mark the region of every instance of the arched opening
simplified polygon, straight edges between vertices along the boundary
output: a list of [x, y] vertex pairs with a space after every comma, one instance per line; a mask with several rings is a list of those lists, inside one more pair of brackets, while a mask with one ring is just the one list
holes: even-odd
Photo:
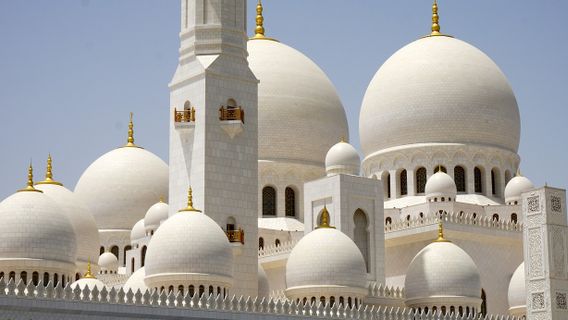
[[385, 171], [382, 173], [381, 180], [383, 184], [384, 197], [387, 199], [391, 198], [391, 177], [389, 172], [387, 171]]
[[214, 289], [213, 286], [209, 286], [208, 290], [209, 288], [209, 296], [210, 296], [214, 293]]
[[344, 297], [342, 296], [340, 296], [339, 300], [339, 304], [340, 306], [344, 306], [345, 302], [344, 301]]
[[22, 271], [20, 275], [20, 278], [24, 284], [27, 284], [27, 273], [26, 271]]
[[279, 239], [276, 239], [275, 242], [275, 246], [278, 247], [282, 244], [281, 243]]
[[189, 296], [192, 297], [195, 295], [195, 290], [193, 285], [190, 285], [188, 289]]
[[62, 284], [62, 287], [65, 287], [66, 285], [66, 278], [64, 274], [62, 275], [61, 276], [62, 281], [61, 279]]
[[114, 254], [117, 259], [119, 259], [120, 258], [119, 253], [119, 247], [117, 246], [112, 246], [111, 249], [111, 253]]
[[492, 195], [495, 196], [497, 195], [499, 186], [499, 173], [498, 169], [494, 168], [491, 171], [491, 181]]
[[102, 255], [105, 251], [105, 249], [102, 245], [100, 248], [100, 255]]
[[43, 276], [43, 282], [44, 286], [47, 286], [49, 282], [50, 279], [49, 274], [50, 273], [45, 272]]
[[335, 297], [333, 296], [331, 296], [329, 300], [330, 307], [333, 307], [335, 304]]
[[231, 231], [235, 231], [236, 229], [236, 221], [234, 217], [230, 217], [227, 219], [226, 226], [226, 231], [230, 232]]
[[39, 273], [37, 272], [33, 272], [32, 275], [32, 284], [35, 286], [37, 286], [39, 282]]
[[392, 219], [391, 217], [387, 217], [385, 220], [385, 224], [388, 225], [392, 224]]
[[493, 213], [492, 220], [495, 221], [499, 221], [499, 216], [496, 212], [494, 215]]
[[427, 180], [427, 175], [426, 168], [422, 167], [421, 167], [416, 170], [416, 193], [419, 194], [423, 194], [425, 191], [425, 187]]
[[143, 246], [141, 252], [141, 267], [144, 267], [145, 265], [145, 259], [147, 248], [146, 246]]
[[406, 170], [402, 170], [399, 175], [400, 194], [401, 196], [406, 195], [408, 194], [407, 183], [407, 172]]
[[231, 98], [227, 100], [227, 107], [230, 108], [236, 108], [237, 106], [236, 100], [235, 100]]
[[267, 186], [263, 188], [262, 193], [262, 212], [263, 216], [276, 216], [276, 191], [273, 187], [269, 186]]
[[265, 249], [264, 248], [264, 240], [261, 236], [259, 239], [259, 250]]
[[173, 292], [174, 290], [174, 286], [172, 285], [171, 284], [168, 288], [168, 294]]
[[178, 288], [178, 292], [182, 297], [184, 294], [184, 287], [183, 285], [179, 285]]
[[59, 277], [57, 273], [55, 273], [53, 277], [53, 281], [54, 287], [57, 287], [59, 284]]
[[290, 187], [286, 187], [285, 192], [285, 212], [286, 216], [291, 217], [295, 217], [296, 215], [296, 204], [295, 193], [294, 189]]
[[75, 276], [75, 281], [77, 281], [81, 278], [81, 274], [80, 273], [76, 273]]
[[479, 167], [475, 167], [474, 170], [474, 192], [477, 193], [483, 193], [483, 186], [482, 171]]
[[199, 288], [199, 297], [202, 297], [205, 291], [205, 287], [202, 285], [200, 285]]
[[186, 112], [191, 110], [191, 102], [189, 101], [185, 101], [184, 106], [184, 111], [186, 111]]
[[128, 245], [124, 247], [123, 258], [123, 266], [126, 266], [127, 257], [126, 256], [127, 251], [132, 249], [133, 248], [129, 245]]
[[320, 302], [322, 306], [325, 306], [326, 302], [326, 300], [325, 296], [321, 296], [320, 298]]
[[354, 219], [354, 240], [357, 246], [361, 252], [365, 260], [366, 264], [367, 271], [368, 273], [370, 268], [369, 263], [369, 253], [370, 249], [368, 227], [368, 221], [365, 213], [361, 209], [357, 209], [354, 214], [353, 221]]
[[518, 222], [518, 218], [516, 213], [512, 213], [511, 216], [511, 218], [510, 218], [512, 222], [516, 223]]
[[133, 258], [135, 257], [131, 258], [131, 273], [134, 273], [135, 271], [135, 258]]
[[0, 272], [0, 279], [3, 279], [5, 274], [3, 273], [5, 272]]
[[436, 173], [440, 171], [440, 168], [442, 172], [447, 173], [447, 171], [446, 167], [441, 165], [437, 165], [434, 169], [434, 173]]
[[457, 166], [455, 167], [454, 168], [454, 179], [456, 186], [457, 192], [466, 192], [466, 188], [465, 169], [461, 166]]

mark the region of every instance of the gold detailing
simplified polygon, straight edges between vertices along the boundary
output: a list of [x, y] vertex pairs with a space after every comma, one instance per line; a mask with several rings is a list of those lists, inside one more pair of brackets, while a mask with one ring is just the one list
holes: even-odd
[[182, 123], [195, 122], [195, 107], [190, 107], [192, 108], [180, 111], [177, 111], [176, 107], [175, 109], [174, 107], [174, 122], [178, 123]]
[[256, 22], [255, 35], [252, 37], [248, 39], [252, 40], [266, 40], [277, 41], [277, 40], [265, 36], [264, 20], [263, 13], [263, 6], [261, 0], [258, 0], [258, 2], [256, 8], [257, 15], [256, 18]]
[[36, 183], [36, 185], [43, 184], [49, 184], [63, 186], [63, 184], [54, 180], [53, 181], [52, 164], [52, 159], [50, 154], [48, 154], [47, 162], [47, 166], [46, 171], [45, 180], [41, 181]]
[[18, 192], [38, 192], [43, 193], [42, 191], [35, 188], [34, 189], [33, 174], [33, 169], [31, 161], [28, 170], [28, 178], [26, 187], [22, 189], [18, 190]]
[[189, 186], [188, 193], [188, 202], [187, 207], [178, 211], [179, 212], [201, 212], [201, 210], [195, 209], [193, 206], [192, 188], [190, 187]]
[[164, 203], [164, 197], [162, 196], [160, 196], [159, 202], [162, 203]]
[[331, 228], [335, 229], [335, 227], [331, 226], [330, 223], [330, 215], [327, 209], [326, 205], [324, 205], [324, 207], [322, 211], [320, 221], [321, 219], [320, 224], [316, 229], [325, 228]]
[[438, 225], [438, 238], [433, 242], [450, 242], [449, 240], [445, 239], [444, 234], [442, 219], [440, 218]]
[[139, 146], [135, 145], [134, 140], [134, 131], [133, 118], [133, 114], [131, 111], [130, 115], [130, 119], [128, 127], [128, 132], [127, 145], [126, 143], [125, 147], [131, 147], [140, 148]]
[[239, 243], [244, 244], [244, 230], [243, 230], [239, 228], [238, 230], [227, 230], [226, 232], [229, 242], [234, 243]]
[[438, 9], [437, 0], [434, 0], [432, 7], [432, 18], [431, 33], [427, 36], [425, 37], [432, 36], [446, 36], [451, 37], [451, 36], [441, 33], [440, 30], [439, 20]]
[[346, 138], [345, 140], [345, 136], [342, 136], [340, 140], [340, 142], [345, 143], [347, 143]]
[[83, 278], [88, 279], [96, 279], [96, 277], [92, 274], [91, 265], [91, 261], [89, 257], [87, 268], [87, 272], [84, 274]]
[[219, 120], [221, 121], [234, 120], [239, 120], [243, 123], [245, 122], [244, 119], [245, 113], [244, 115], [244, 111], [241, 106], [237, 107], [227, 107], [221, 106], [219, 110]]

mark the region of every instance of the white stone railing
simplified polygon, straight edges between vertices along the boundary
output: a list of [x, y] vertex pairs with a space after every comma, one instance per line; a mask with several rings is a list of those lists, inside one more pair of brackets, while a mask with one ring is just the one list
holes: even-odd
[[261, 258], [277, 255], [282, 254], [289, 254], [297, 243], [297, 241], [290, 241], [279, 244], [278, 246], [274, 245], [265, 246], [263, 249], [259, 249], [258, 253], [258, 257]]
[[[65, 287], [59, 286], [55, 287], [50, 283], [46, 286], [40, 283], [36, 287], [30, 282], [26, 285], [21, 280], [16, 284], [12, 279], [7, 283], [0, 278], [0, 310], [15, 310], [24, 306], [31, 312], [36, 303], [28, 303], [34, 299], [38, 302], [53, 301], [49, 303], [40, 303], [38, 312], [55, 314], [62, 311], [60, 302], [75, 302], [71, 304], [63, 304], [70, 308], [80, 309], [83, 302], [83, 308], [88, 308], [91, 315], [100, 312], [102, 319], [112, 304], [113, 319], [131, 317], [133, 308], [140, 306], [137, 313], [152, 312], [152, 319], [159, 319], [161, 315], [170, 317], [178, 311], [183, 313], [183, 318], [197, 318], [196, 313], [203, 311], [218, 312], [219, 318], [244, 319], [256, 318], [261, 319], [264, 315], [274, 318], [284, 319], [301, 318], [312, 319], [316, 318], [339, 319], [390, 320], [455, 320], [502, 319], [519, 320], [513, 317], [502, 317], [475, 315], [462, 316], [437, 313], [419, 313], [409, 308], [389, 307], [376, 307], [362, 304], [351, 307], [336, 304], [332, 306], [319, 302], [302, 304], [295, 301], [290, 302], [286, 300], [244, 297], [231, 297], [198, 295], [197, 292], [194, 296], [154, 291], [136, 292], [103, 288], [99, 291], [96, 287], [92, 290], [85, 286], [82, 290], [77, 287], [73, 290], [69, 284]], [[24, 311], [21, 316], [17, 315], [14, 319], [27, 319]], [[116, 306], [123, 305], [125, 312], [121, 313], [122, 308]]]
[[372, 282], [369, 286], [369, 290], [368, 297], [380, 298], [395, 299], [399, 299], [401, 300], [405, 298], [405, 293], [403, 288], [396, 287], [392, 286], [386, 286], [382, 284], [377, 284], [376, 282]]
[[443, 221], [449, 223], [473, 226], [478, 227], [508, 231], [517, 232], [521, 233], [523, 229], [523, 224], [512, 221], [501, 221], [493, 220], [492, 217], [483, 217], [479, 215], [473, 218], [473, 214], [459, 213], [454, 212], [441, 214], [436, 212], [429, 214], [422, 218], [419, 217], [403, 221], [398, 221], [385, 225], [385, 233], [397, 231], [437, 224], [441, 215], [443, 216]]

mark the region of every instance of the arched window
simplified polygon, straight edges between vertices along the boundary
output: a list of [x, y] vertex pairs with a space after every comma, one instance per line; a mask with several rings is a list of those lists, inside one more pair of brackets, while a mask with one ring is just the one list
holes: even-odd
[[325, 296], [321, 296], [320, 298], [320, 302], [324, 307], [326, 303], [326, 299]]
[[485, 316], [487, 313], [487, 301], [486, 294], [484, 290], [485, 289], [482, 289], [481, 294], [481, 299], [482, 301], [481, 306], [481, 310], [480, 310], [482, 315]]
[[348, 297], [348, 301], [347, 304], [348, 302], [348, 307], [351, 308], [352, 308], [352, 298], [350, 297]]
[[49, 274], [50, 273], [45, 272], [43, 276], [43, 285], [46, 286], [48, 285], [50, 279]]
[[310, 302], [312, 305], [316, 302], [316, 298], [315, 297], [311, 297]]
[[391, 179], [390, 174], [388, 171], [384, 171], [381, 179], [383, 183], [384, 196], [386, 199], [391, 198]]
[[61, 279], [62, 284], [62, 287], [65, 287], [66, 285], [66, 278], [64, 274], [62, 275], [61, 276], [62, 281]]
[[446, 315], [446, 306], [442, 306], [441, 309], [441, 311], [442, 315]]
[[123, 254], [123, 266], [126, 266], [127, 257], [126, 256], [127, 251], [132, 249], [133, 248], [129, 245], [128, 245], [126, 246], [125, 246]]
[[466, 192], [465, 172], [464, 168], [460, 166], [456, 166], [455, 168], [454, 166], [454, 179], [456, 186], [458, 192]]
[[118, 246], [112, 246], [111, 249], [111, 253], [114, 254], [117, 259], [119, 259], [119, 250]]
[[193, 285], [190, 285], [188, 289], [189, 295], [191, 297], [193, 297], [195, 293], [195, 290]]
[[516, 213], [512, 213], [511, 216], [511, 221], [515, 223], [517, 223], [518, 219], [517, 221], [517, 215]]
[[143, 246], [141, 252], [141, 267], [144, 267], [145, 265], [145, 259], [147, 248], [146, 246]]
[[297, 216], [296, 215], [296, 208], [295, 194], [294, 190], [290, 187], [286, 187], [285, 192], [285, 212], [286, 216], [293, 217]]
[[344, 306], [344, 297], [342, 296], [340, 296], [339, 300], [339, 304], [340, 306]]
[[482, 172], [480, 168], [479, 167], [475, 167], [474, 170], [474, 192], [477, 193], [481, 193], [483, 192], [482, 181]]
[[447, 171], [446, 167], [441, 165], [437, 165], [434, 169], [434, 173], [436, 173], [440, 171], [440, 167], [441, 169], [441, 171], [445, 173], [447, 173]]
[[75, 281], [76, 281], [80, 280], [81, 276], [81, 274], [80, 273], [76, 273], [75, 276]]
[[37, 286], [39, 282], [39, 273], [37, 272], [33, 272], [32, 275], [32, 284], [35, 286]]
[[456, 307], [452, 306], [450, 308], [450, 315], [455, 315], [455, 308]]
[[134, 256], [131, 260], [131, 273], [134, 273], [135, 271], [135, 260]]
[[178, 288], [178, 292], [182, 297], [184, 294], [184, 287], [183, 285], [179, 285]]
[[495, 221], [499, 221], [499, 216], [496, 212], [494, 215], [493, 213], [492, 220]]
[[423, 212], [420, 212], [419, 215], [420, 218], [423, 218], [424, 216]]
[[333, 296], [332, 295], [329, 299], [329, 303], [330, 307], [333, 307], [335, 303], [335, 297]]
[[227, 220], [226, 226], [226, 230], [228, 231], [232, 231], [236, 230], [236, 221], [234, 217], [229, 217]]
[[463, 316], [463, 307], [461, 306], [458, 307], [459, 313], [460, 314], [458, 315]]
[[174, 289], [173, 285], [172, 285], [168, 287], [168, 293], [172, 293]]
[[498, 179], [499, 179], [497, 170], [496, 169], [492, 169], [491, 172], [491, 181], [492, 195], [497, 195]]
[[22, 271], [20, 275], [20, 278], [24, 284], [27, 284], [27, 273], [26, 271]]
[[3, 279], [5, 274], [3, 273], [5, 272], [0, 272], [0, 279]]
[[202, 297], [205, 291], [205, 287], [202, 285], [200, 285], [199, 288], [199, 297]]
[[406, 195], [408, 194], [407, 185], [407, 172], [406, 170], [402, 170], [400, 173], [399, 177], [400, 187], [400, 195]]
[[221, 295], [221, 289], [218, 285], [217, 290], [217, 296]]
[[387, 217], [385, 220], [385, 224], [387, 225], [392, 224], [392, 219], [391, 217]]
[[54, 287], [57, 287], [59, 284], [59, 278], [57, 273], [55, 273], [53, 277], [53, 281]]
[[238, 107], [237, 106], [237, 104], [235, 100], [231, 98], [227, 100], [227, 107], [234, 108]]
[[263, 188], [262, 197], [262, 212], [264, 216], [275, 216], [276, 214], [276, 192], [274, 188], [269, 186], [267, 186]]
[[426, 168], [422, 167], [416, 170], [416, 192], [417, 194], [421, 194], [425, 192], [425, 187], [427, 179], [427, 175]]
[[368, 221], [365, 213], [361, 209], [357, 209], [354, 214], [353, 221], [354, 219], [354, 241], [361, 252], [366, 262], [367, 271], [368, 273], [370, 268], [369, 263], [369, 251], [370, 251], [368, 227]]
[[259, 250], [265, 249], [264, 248], [264, 240], [261, 236], [259, 239]]
[[100, 255], [102, 255], [105, 251], [105, 249], [102, 245], [100, 248]]
[[188, 111], [191, 110], [191, 102], [189, 101], [185, 101], [184, 106], [184, 111]]
[[212, 295], [214, 293], [214, 289], [213, 286], [209, 286], [209, 293], [208, 291], [209, 295]]
[[276, 239], [275, 242], [275, 246], [278, 247], [282, 244], [281, 243], [279, 239]]

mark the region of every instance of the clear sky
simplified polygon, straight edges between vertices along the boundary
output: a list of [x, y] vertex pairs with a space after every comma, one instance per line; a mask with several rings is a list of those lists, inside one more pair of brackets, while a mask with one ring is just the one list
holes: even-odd
[[[169, 106], [168, 84], [177, 64], [180, 1], [176, 0], [40, 0], [1, 0], [0, 6], [0, 200], [25, 184], [27, 163], [32, 157], [36, 168], [36, 178], [42, 179], [48, 151], [54, 156], [54, 176], [72, 190], [83, 171], [99, 156], [125, 143], [129, 111], [135, 112], [136, 142], [167, 161]], [[522, 118], [522, 134], [520, 151], [522, 172], [538, 185], [545, 184], [566, 188], [568, 180], [568, 0], [475, 0], [439, 0], [442, 31], [473, 44], [493, 58], [507, 76], [516, 94]], [[323, 68], [337, 87], [348, 115], [351, 141], [359, 148], [358, 115], [363, 95], [370, 80], [382, 63], [399, 48], [429, 32], [431, 0], [388, 1], [376, 0], [310, 0], [264, 0], [267, 34], [305, 53]], [[255, 1], [249, 0], [249, 35], [253, 30]]]

